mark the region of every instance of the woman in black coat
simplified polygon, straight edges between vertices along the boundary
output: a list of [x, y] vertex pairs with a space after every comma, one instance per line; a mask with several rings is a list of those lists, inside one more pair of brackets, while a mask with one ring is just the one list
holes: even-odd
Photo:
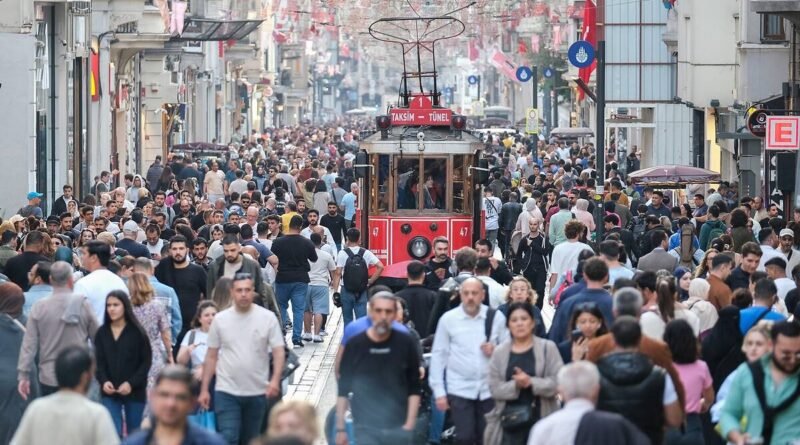
[[123, 412], [127, 433], [131, 433], [140, 427], [146, 402], [147, 375], [151, 365], [152, 353], [149, 339], [134, 315], [129, 298], [124, 292], [114, 290], [107, 296], [104, 322], [95, 335], [95, 349], [97, 365], [96, 377], [101, 387], [101, 402], [109, 411], [119, 434], [122, 438]]

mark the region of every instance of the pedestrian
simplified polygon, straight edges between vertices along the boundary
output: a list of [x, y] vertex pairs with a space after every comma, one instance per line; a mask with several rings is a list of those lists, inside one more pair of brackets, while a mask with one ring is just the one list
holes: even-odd
[[777, 288], [773, 280], [769, 278], [762, 278], [755, 283], [755, 288], [753, 294], [753, 303], [751, 307], [740, 310], [740, 329], [742, 336], [746, 333], [761, 320], [784, 321], [786, 317], [772, 309], [777, 301]]
[[390, 292], [379, 292], [370, 299], [372, 325], [364, 332], [350, 339], [342, 357], [336, 411], [336, 445], [344, 445], [348, 443], [345, 427], [345, 413], [349, 402], [353, 414], [356, 443], [410, 444], [416, 422], [420, 399], [420, 385], [419, 362], [416, 346], [409, 335], [395, 333], [391, 326], [396, 317], [397, 299]]
[[456, 273], [452, 259], [450, 257], [450, 242], [446, 237], [440, 236], [432, 239], [432, 244], [433, 256], [426, 262], [426, 271], [425, 284], [428, 289], [438, 291], [442, 284]]
[[[533, 306], [529, 303], [513, 303], [508, 307], [507, 326], [511, 338], [497, 347], [493, 352], [489, 365], [488, 384], [494, 403], [494, 409], [486, 415], [486, 427], [483, 438], [484, 444], [516, 444], [525, 443], [530, 430], [538, 420], [557, 410], [558, 406], [556, 386], [556, 374], [563, 364], [556, 345], [548, 340], [533, 336], [534, 326]], [[507, 419], [513, 413], [521, 417], [513, 421]]]
[[[747, 288], [750, 283], [750, 275], [757, 271], [763, 252], [760, 246], [753, 242], [749, 242], [742, 245], [741, 260], [737, 266], [731, 270], [730, 274], [725, 281], [729, 288], [733, 291], [742, 288]], [[712, 291], [714, 290], [712, 284]]]
[[489, 239], [480, 239], [475, 242], [475, 248], [479, 259], [483, 258], [488, 259], [491, 265], [491, 272], [490, 277], [498, 283], [502, 285], [506, 285], [512, 280], [512, 274], [505, 261], [499, 261], [494, 255], [495, 252], [494, 245]]
[[[380, 276], [384, 268], [383, 264], [370, 250], [360, 247], [361, 232], [356, 228], [349, 228], [346, 235], [346, 246], [338, 254], [336, 261], [338, 272], [332, 288], [337, 289], [341, 280], [341, 295], [342, 315], [345, 327], [355, 318], [366, 316], [367, 296], [367, 290]], [[375, 271], [369, 276], [369, 268], [375, 266]]]
[[309, 281], [303, 322], [304, 328], [302, 337], [303, 341], [312, 341], [319, 344], [323, 341], [320, 332], [324, 325], [323, 318], [329, 314], [329, 305], [332, 280], [337, 272], [334, 258], [329, 253], [322, 250], [322, 237], [317, 233], [312, 233], [310, 237], [315, 248], [318, 259], [314, 262], [310, 262]]
[[101, 241], [90, 241], [81, 249], [81, 266], [90, 273], [75, 282], [75, 293], [85, 295], [94, 309], [95, 319], [100, 320], [104, 319], [106, 297], [111, 291], [120, 290], [127, 294], [128, 289], [125, 283], [119, 276], [108, 270], [109, 263], [111, 259], [112, 247]]
[[58, 387], [56, 392], [48, 396], [37, 399], [29, 405], [15, 434], [10, 443], [11, 445], [48, 444], [76, 445], [97, 444], [118, 445], [120, 441], [109, 412], [101, 405], [88, 399], [86, 395], [93, 380], [94, 362], [92, 354], [84, 343], [83, 345], [69, 345], [58, 352], [53, 368]]
[[8, 443], [11, 439], [21, 420], [23, 413], [27, 406], [27, 402], [17, 390], [17, 368], [24, 338], [25, 332], [23, 308], [24, 295], [20, 287], [10, 282], [0, 283], [0, 340], [0, 393], [0, 443]]
[[124, 441], [124, 445], [139, 445], [176, 443], [185, 444], [224, 445], [225, 441], [217, 434], [188, 421], [188, 416], [193, 411], [194, 401], [192, 390], [193, 384], [191, 374], [186, 368], [175, 365], [171, 365], [164, 368], [157, 377], [154, 388], [150, 391], [150, 399], [152, 426], [148, 429], [140, 431], [130, 436]]
[[535, 217], [528, 218], [528, 234], [520, 242], [517, 251], [517, 256], [515, 265], [518, 269], [514, 271], [523, 275], [533, 286], [536, 291], [538, 297], [536, 301], [537, 307], [541, 310], [543, 306], [543, 302], [545, 298], [545, 286], [547, 278], [547, 274], [550, 264], [550, 255], [553, 248], [546, 236], [540, 230], [542, 219]]
[[580, 237], [584, 234], [585, 226], [580, 221], [574, 220], [570, 220], [564, 227], [564, 231], [565, 241], [557, 245], [553, 241], [553, 236], [549, 237], [550, 242], [555, 246], [552, 251], [549, 274], [549, 283], [551, 292], [555, 291], [563, 278], [570, 271], [574, 272], [578, 265], [578, 259], [582, 251], [587, 251], [594, 254], [594, 252], [590, 246], [580, 241]]
[[[191, 320], [200, 301], [211, 296], [206, 294], [207, 278], [206, 272], [200, 265], [192, 264], [189, 258], [189, 248], [187, 239], [181, 235], [177, 235], [169, 240], [169, 257], [161, 260], [155, 270], [155, 276], [159, 282], [171, 288], [177, 293], [181, 315], [181, 320]], [[188, 323], [182, 323], [181, 333], [176, 337], [176, 342], [180, 342], [183, 336], [188, 329]]]
[[[686, 320], [692, 328], [695, 336], [699, 335], [699, 318], [682, 303], [678, 301], [678, 296], [676, 286], [676, 280], [671, 276], [657, 278], [654, 292], [643, 292], [648, 296], [652, 295], [654, 299], [646, 299], [640, 321], [643, 334], [652, 338], [659, 339], [663, 337], [666, 324], [676, 319]], [[644, 284], [644, 275], [650, 277], [649, 273], [640, 273], [640, 284]]]
[[285, 400], [280, 402], [270, 410], [266, 435], [256, 445], [266, 445], [273, 444], [276, 439], [281, 438], [294, 438], [298, 440], [298, 444], [305, 445], [313, 445], [319, 437], [319, 429], [317, 423], [317, 412], [313, 405], [305, 401], [299, 400]]
[[191, 323], [192, 328], [183, 339], [176, 360], [177, 363], [186, 367], [191, 370], [194, 381], [199, 385], [202, 381], [202, 375], [204, 362], [208, 347], [207, 343], [208, 335], [212, 321], [218, 312], [217, 305], [212, 301], [205, 300], [200, 303], [194, 318]]
[[29, 281], [30, 287], [28, 291], [24, 293], [24, 299], [23, 314], [27, 317], [35, 303], [40, 300], [47, 297], [52, 294], [52, 287], [49, 282], [49, 278], [50, 268], [52, 263], [45, 261], [40, 261], [34, 265], [29, 273]]
[[[259, 435], [267, 407], [267, 398], [280, 395], [280, 381], [285, 359], [285, 348], [281, 327], [274, 313], [254, 303], [254, 277], [246, 273], [237, 273], [233, 278], [233, 306], [217, 314], [208, 333], [207, 350], [203, 370], [201, 390], [198, 402], [205, 410], [211, 407], [210, 383], [212, 376], [217, 376], [214, 399], [217, 425], [218, 429], [229, 445], [246, 444]], [[251, 335], [241, 335], [244, 331]]]
[[649, 438], [653, 445], [663, 444], [665, 427], [679, 428], [683, 420], [682, 408], [680, 404], [674, 382], [664, 369], [653, 364], [644, 353], [639, 352], [639, 345], [643, 337], [637, 320], [629, 316], [621, 316], [614, 322], [611, 332], [615, 345], [615, 350], [599, 360], [597, 364], [601, 377], [601, 387], [598, 403], [599, 409], [618, 413], [630, 420]]
[[94, 337], [94, 347], [97, 366], [95, 375], [101, 391], [101, 402], [111, 414], [119, 437], [123, 438], [123, 423], [128, 434], [138, 429], [141, 423], [146, 402], [147, 378], [151, 367], [152, 353], [149, 338], [133, 313], [131, 302], [127, 295], [120, 291], [113, 291], [107, 296], [104, 321]]
[[688, 293], [689, 297], [684, 303], [690, 311], [691, 311], [698, 317], [699, 325], [700, 339], [704, 338], [708, 332], [716, 323], [719, 317], [716, 308], [708, 300], [708, 295], [710, 286], [707, 280], [700, 278], [693, 278], [689, 285]]
[[99, 325], [92, 307], [85, 296], [73, 291], [73, 268], [65, 262], [60, 261], [53, 264], [50, 273], [50, 281], [53, 288], [52, 295], [38, 302], [32, 309], [27, 321], [25, 334], [19, 357], [18, 369], [18, 390], [23, 399], [27, 399], [31, 393], [31, 378], [33, 374], [34, 359], [38, 356], [39, 385], [42, 395], [48, 395], [57, 391], [57, 381], [55, 369], [55, 363], [59, 353], [70, 346], [85, 345], [94, 337]]
[[265, 294], [264, 286], [264, 282], [262, 278], [261, 268], [257, 260], [254, 260], [242, 253], [242, 246], [235, 235], [229, 234], [222, 239], [223, 255], [212, 262], [209, 268], [207, 279], [205, 295], [210, 295], [214, 288], [217, 280], [223, 277], [231, 278], [237, 273], [244, 273], [251, 274], [255, 279], [255, 291], [258, 297], [257, 301], [262, 302]]
[[608, 333], [608, 328], [602, 313], [597, 305], [589, 303], [578, 306], [574, 309], [570, 321], [568, 338], [558, 344], [559, 351], [565, 364], [586, 359], [589, 342], [598, 337]]
[[29, 282], [28, 273], [38, 261], [50, 261], [50, 259], [43, 255], [45, 248], [45, 234], [38, 231], [31, 231], [25, 237], [22, 243], [23, 251], [17, 255], [8, 258], [3, 268], [3, 272], [8, 278], [11, 281], [18, 285], [24, 291], [28, 291], [30, 286]]
[[149, 339], [152, 353], [151, 365], [147, 380], [147, 388], [151, 389], [159, 372], [169, 363], [173, 363], [173, 350], [170, 329], [167, 319], [167, 312], [163, 305], [155, 299], [155, 292], [147, 276], [141, 273], [133, 273], [128, 280], [128, 287], [133, 308], [133, 313]]
[[664, 340], [669, 347], [685, 393], [684, 412], [686, 416], [684, 426], [667, 430], [665, 443], [673, 445], [704, 445], [702, 414], [708, 411], [715, 398], [712, 378], [706, 363], [699, 358], [698, 341], [690, 325], [684, 320], [677, 319], [669, 322], [664, 333]]
[[166, 308], [167, 316], [167, 321], [171, 328], [171, 336], [174, 345], [177, 340], [183, 328], [183, 321], [181, 313], [180, 303], [176, 292], [170, 287], [158, 281], [154, 274], [154, 270], [152, 261], [145, 258], [137, 258], [134, 262], [133, 271], [146, 275], [155, 292], [155, 299], [161, 303]]
[[429, 328], [430, 317], [436, 300], [436, 293], [428, 288], [424, 285], [426, 276], [426, 266], [419, 261], [413, 260], [406, 266], [408, 281], [408, 285], [403, 289], [396, 293], [397, 297], [404, 300], [408, 308], [408, 313], [409, 319], [413, 326], [419, 334], [422, 339], [426, 338], [433, 333]]
[[343, 215], [339, 211], [338, 205], [332, 201], [327, 203], [327, 213], [321, 216], [319, 224], [327, 229], [331, 234], [337, 253], [342, 247], [342, 242], [346, 235], [347, 230], [349, 226], [346, 222]]
[[285, 324], [288, 320], [288, 306], [291, 301], [293, 315], [291, 320], [292, 324], [292, 342], [295, 347], [303, 347], [302, 337], [303, 321], [303, 314], [305, 310], [305, 301], [308, 290], [310, 263], [318, 260], [315, 247], [311, 241], [299, 234], [302, 228], [302, 216], [294, 215], [291, 219], [287, 233], [272, 242], [272, 252], [279, 258], [279, 266], [275, 281], [275, 291], [280, 311], [281, 318]]
[[[763, 444], [775, 444], [788, 443], [800, 437], [800, 423], [795, 421], [800, 413], [800, 360], [800, 326], [795, 322], [778, 322], [771, 327], [771, 335], [773, 350], [754, 362], [742, 364], [738, 369], [732, 382], [720, 415], [720, 424], [722, 436], [734, 444], [739, 445], [747, 444], [751, 438], [761, 438]], [[742, 427], [741, 419], [747, 417], [746, 426]]]
[[595, 304], [603, 314], [607, 325], [611, 325], [614, 318], [612, 310], [612, 299], [610, 293], [603, 287], [608, 277], [608, 267], [604, 261], [598, 257], [592, 257], [585, 261], [582, 268], [583, 278], [586, 288], [582, 291], [561, 302], [556, 310], [548, 336], [550, 340], [559, 343], [566, 339], [568, 334], [568, 324], [574, 310], [584, 304]]
[[541, 338], [547, 338], [547, 332], [541, 312], [536, 304], [538, 297], [531, 285], [524, 277], [516, 276], [511, 282], [506, 292], [503, 301], [496, 309], [507, 317], [510, 304], [518, 303], [528, 303], [534, 306], [533, 310], [534, 318], [534, 329], [533, 334]]
[[493, 246], [497, 241], [499, 226], [499, 216], [502, 205], [502, 201], [495, 195], [495, 190], [489, 187], [483, 189], [484, 191], [483, 209], [485, 212], [485, 228], [486, 238]]
[[451, 415], [458, 433], [456, 444], [481, 444], [486, 424], [485, 416], [494, 406], [487, 380], [489, 365], [489, 359], [497, 346], [508, 338], [508, 333], [505, 327], [505, 316], [481, 304], [485, 297], [485, 291], [482, 282], [471, 276], [462, 282], [459, 291], [460, 305], [444, 314], [438, 322], [434, 338], [429, 375], [429, 383], [435, 397], [435, 406], [441, 411], [452, 410]]
[[563, 408], [542, 419], [535, 424], [527, 441], [527, 445], [536, 445], [545, 443], [560, 444], [625, 445], [638, 445], [648, 443], [649, 439], [630, 422], [619, 414], [601, 411], [595, 409], [600, 390], [600, 375], [595, 365], [585, 361], [579, 361], [561, 367], [557, 375], [558, 392], [564, 404]]

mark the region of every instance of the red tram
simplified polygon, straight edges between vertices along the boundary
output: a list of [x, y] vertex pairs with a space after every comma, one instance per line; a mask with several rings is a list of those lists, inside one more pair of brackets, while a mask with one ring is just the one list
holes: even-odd
[[[462, 247], [472, 245], [480, 236], [483, 223], [481, 216], [482, 191], [481, 186], [486, 177], [485, 164], [480, 160], [483, 144], [478, 138], [466, 132], [466, 118], [454, 114], [440, 103], [435, 71], [434, 43], [438, 40], [455, 36], [463, 32], [464, 24], [450, 17], [412, 18], [382, 19], [370, 25], [370, 33], [379, 40], [400, 44], [403, 48], [404, 64], [399, 107], [391, 108], [388, 115], [376, 117], [378, 131], [361, 142], [355, 165], [360, 186], [357, 223], [364, 233], [363, 242], [386, 266], [414, 259], [425, 260], [431, 256], [434, 237], [446, 237], [450, 242], [451, 253]], [[421, 57], [416, 57], [416, 72], [405, 70], [405, 55], [414, 49], [418, 52], [429, 52], [433, 61], [431, 70], [422, 66]], [[440, 34], [420, 34], [417, 39], [389, 35], [405, 24], [411, 29], [429, 28]], [[418, 91], [410, 92], [411, 84], [419, 83]]]

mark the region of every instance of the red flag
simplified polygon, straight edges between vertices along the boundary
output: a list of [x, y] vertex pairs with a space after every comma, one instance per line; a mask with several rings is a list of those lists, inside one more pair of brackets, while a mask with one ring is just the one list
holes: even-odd
[[[581, 35], [581, 39], [586, 41], [594, 47], [597, 47], [596, 30], [596, 8], [595, 3], [591, 0], [587, 0], [584, 7], [584, 13], [582, 30]], [[579, 68], [579, 77], [587, 86], [588, 84], [592, 73], [596, 67], [596, 59], [589, 67], [583, 68]], [[584, 94], [582, 89], [578, 89], [578, 101], [583, 100]]]
[[468, 43], [468, 57], [470, 61], [476, 61], [479, 57], [479, 53], [476, 42], [474, 39], [470, 39]]
[[91, 101], [94, 102], [99, 101], [101, 96], [100, 81], [99, 54], [92, 50], [90, 53], [90, 91]]
[[527, 48], [523, 40], [519, 39], [521, 40], [518, 40], [518, 53], [520, 54], [524, 54], [527, 52]]

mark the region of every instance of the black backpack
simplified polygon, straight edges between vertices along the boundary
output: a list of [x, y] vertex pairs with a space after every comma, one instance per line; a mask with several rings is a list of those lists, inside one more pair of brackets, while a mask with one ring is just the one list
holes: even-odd
[[360, 293], [367, 289], [369, 276], [367, 264], [363, 256], [365, 249], [359, 248], [358, 252], [354, 254], [349, 247], [344, 249], [348, 257], [343, 269], [343, 285], [346, 290], [355, 293]]

